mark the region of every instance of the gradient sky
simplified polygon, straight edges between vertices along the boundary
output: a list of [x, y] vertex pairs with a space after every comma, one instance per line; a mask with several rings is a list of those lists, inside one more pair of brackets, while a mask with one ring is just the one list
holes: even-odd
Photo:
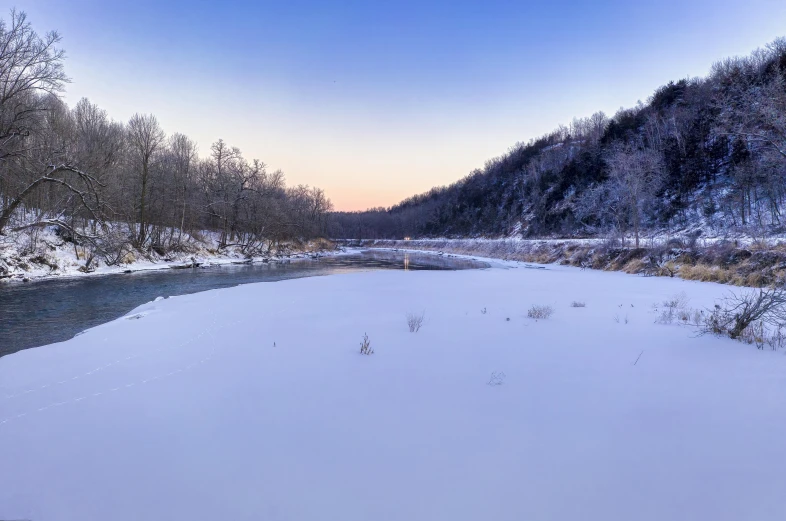
[[274, 169], [283, 169], [290, 184], [304, 183], [324, 188], [338, 210], [352, 210], [391, 205], [410, 195], [453, 182], [519, 142], [541, 135], [576, 117], [602, 110], [611, 116], [620, 106], [630, 107], [669, 80], [705, 75], [714, 61], [728, 56], [745, 54], [786, 33], [786, 0], [540, 1], [390, 1], [382, 2], [279, 0], [274, 2], [106, 0], [21, 0], [16, 3], [38, 31], [59, 30], [67, 56], [66, 70], [72, 80], [64, 97], [71, 105], [84, 96], [108, 111], [114, 119], [125, 121], [136, 112], [155, 114], [167, 132], [183, 132], [197, 141], [203, 156], [218, 137], [241, 149], [247, 158], [259, 158]]

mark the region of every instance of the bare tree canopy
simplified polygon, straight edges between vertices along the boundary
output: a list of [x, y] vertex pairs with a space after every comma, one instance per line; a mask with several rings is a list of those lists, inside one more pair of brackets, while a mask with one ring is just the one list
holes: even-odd
[[153, 114], [136, 114], [125, 124], [112, 120], [106, 112], [84, 98], [71, 109], [58, 97], [68, 80], [63, 67], [64, 53], [58, 46], [61, 37], [54, 31], [41, 36], [31, 26], [24, 13], [12, 10], [8, 20], [0, 20], [0, 233], [53, 225], [69, 240], [86, 250], [87, 266], [97, 254], [109, 263], [118, 262], [132, 249], [144, 255], [153, 250], [161, 254], [182, 249], [185, 236], [195, 237], [204, 232], [218, 232], [220, 248], [234, 246], [249, 254], [273, 247], [284, 241], [308, 239], [326, 234], [327, 215], [333, 207], [320, 189], [301, 186], [287, 189], [282, 171], [270, 171], [262, 161], [245, 159], [241, 151], [220, 140], [210, 146], [208, 157], [199, 158], [197, 144], [182, 133], [174, 133], [168, 137]]
[[606, 235], [638, 244], [643, 233], [705, 229], [713, 233], [780, 233], [785, 224], [783, 212], [786, 201], [786, 38], [780, 38], [749, 56], [719, 61], [708, 77], [679, 79], [663, 85], [646, 101], [607, 117], [602, 113], [578, 119], [543, 136], [513, 146], [506, 152], [448, 187], [438, 187], [388, 208], [334, 214], [330, 236], [352, 238], [455, 237], [469, 236], [578, 237]]

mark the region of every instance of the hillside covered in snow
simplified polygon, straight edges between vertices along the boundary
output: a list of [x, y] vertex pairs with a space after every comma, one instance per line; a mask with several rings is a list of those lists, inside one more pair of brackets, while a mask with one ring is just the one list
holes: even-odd
[[493, 159], [454, 184], [412, 197], [388, 209], [333, 213], [331, 237], [353, 239], [393, 239], [433, 237], [615, 237], [639, 247], [639, 236], [653, 231], [687, 235], [721, 235], [731, 233], [759, 236], [783, 232], [786, 192], [786, 39], [780, 39], [746, 57], [726, 59], [717, 63], [708, 77], [672, 81], [658, 89], [646, 102], [618, 112], [611, 117], [599, 112], [587, 118], [579, 118], [547, 135], [511, 146], [507, 153]]

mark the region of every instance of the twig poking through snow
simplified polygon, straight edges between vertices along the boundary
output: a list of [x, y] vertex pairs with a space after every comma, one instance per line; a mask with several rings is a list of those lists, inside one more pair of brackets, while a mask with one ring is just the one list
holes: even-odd
[[633, 365], [635, 366], [643, 354], [644, 350], [643, 352], [643, 349], [637, 358]]
[[504, 372], [497, 372], [495, 371], [491, 373], [490, 379], [487, 383], [487, 385], [494, 386], [498, 386], [503, 384], [506, 376]]
[[361, 344], [360, 353], [364, 355], [369, 355], [374, 353], [373, 347], [372, 349], [370, 343], [370, 342], [367, 334], [364, 333], [363, 341]]

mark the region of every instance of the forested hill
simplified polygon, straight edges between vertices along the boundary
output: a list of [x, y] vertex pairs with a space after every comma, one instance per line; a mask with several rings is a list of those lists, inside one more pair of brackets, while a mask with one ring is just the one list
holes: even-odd
[[744, 58], [728, 58], [716, 64], [707, 78], [673, 81], [661, 87], [645, 102], [609, 117], [600, 112], [561, 127], [548, 135], [512, 146], [506, 154], [493, 159], [454, 184], [414, 196], [388, 209], [333, 213], [331, 234], [338, 238], [374, 238], [487, 236], [564, 237], [615, 234], [632, 237], [654, 229], [720, 231], [776, 232], [785, 222], [786, 190], [786, 38], [781, 38]]

